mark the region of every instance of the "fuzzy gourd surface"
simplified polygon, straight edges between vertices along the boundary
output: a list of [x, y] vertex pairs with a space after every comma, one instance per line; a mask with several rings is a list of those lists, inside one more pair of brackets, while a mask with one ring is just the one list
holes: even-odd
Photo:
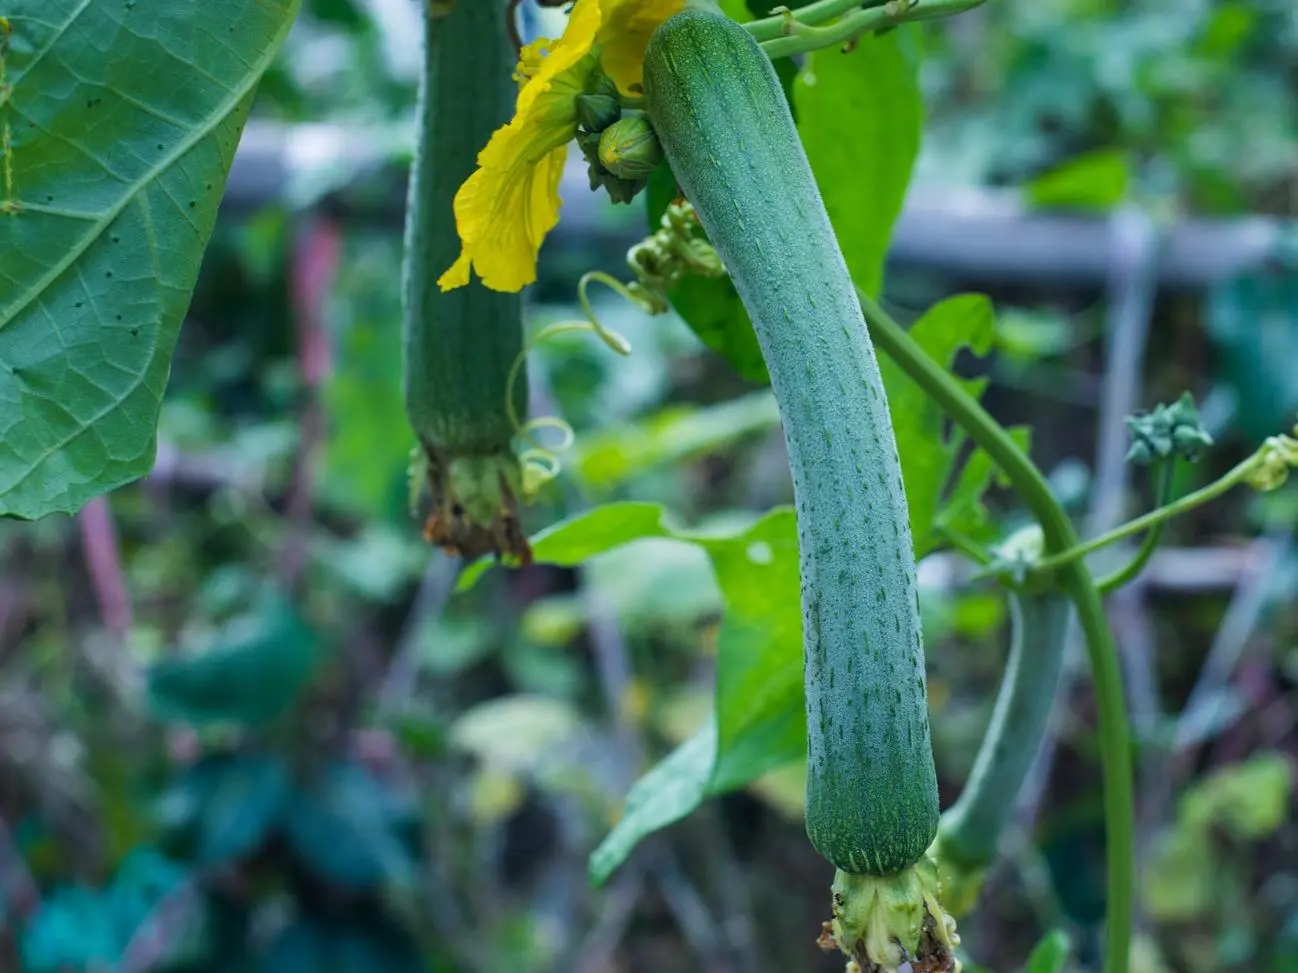
[[[461, 0], [442, 13], [430, 7], [426, 14], [426, 46], [419, 109], [419, 134], [408, 199], [404, 277], [404, 390], [407, 415], [418, 438], [433, 508], [427, 527], [429, 538], [470, 556], [517, 545], [514, 505], [522, 483], [512, 443], [515, 429], [507, 408], [507, 379], [523, 345], [520, 295], [490, 290], [474, 279], [464, 286], [442, 293], [436, 280], [461, 253], [453, 206], [456, 192], [476, 167], [477, 156], [495, 129], [511, 118], [518, 89], [512, 78], [515, 62], [507, 25], [507, 0]], [[526, 415], [526, 381], [522, 369], [512, 394], [517, 417]]]
[[780, 408], [794, 484], [799, 537], [808, 725], [807, 833], [818, 851], [844, 873], [875, 875], [898, 873], [922, 858], [937, 830], [939, 805], [927, 714], [926, 685], [912, 546], [896, 445], [879, 370], [848, 272], [772, 65], [750, 36], [732, 20], [689, 10], [671, 19], [655, 33], [646, 55], [644, 87], [648, 111], [678, 181], [722, 258], [753, 321]]

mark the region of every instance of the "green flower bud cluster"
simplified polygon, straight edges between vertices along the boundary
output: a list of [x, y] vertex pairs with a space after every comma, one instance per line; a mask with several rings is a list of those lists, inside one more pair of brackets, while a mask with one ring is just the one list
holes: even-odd
[[[655, 138], [617, 133], [627, 131], [626, 123], [638, 121], [642, 116], [623, 117], [622, 98], [614, 82], [601, 72], [596, 70], [588, 80], [583, 93], [575, 99], [579, 126], [576, 141], [587, 162], [591, 188], [594, 192], [603, 187], [614, 203], [629, 203], [646, 186], [648, 175], [657, 163], [646, 168], [620, 164], [625, 159], [643, 156], [646, 151], [656, 151], [661, 160], [661, 150]], [[616, 164], [610, 166], [601, 161], [601, 147], [605, 133], [609, 133], [609, 154]], [[643, 144], [652, 141], [652, 150]], [[647, 119], [641, 125], [648, 127]]]
[[1133, 437], [1126, 461], [1147, 465], [1173, 456], [1195, 462], [1214, 441], [1202, 425], [1193, 397], [1187, 392], [1173, 405], [1159, 405], [1149, 414], [1126, 417], [1126, 423]]
[[1286, 482], [1291, 468], [1298, 467], [1298, 437], [1298, 426], [1294, 427], [1292, 436], [1282, 435], [1269, 437], [1258, 452], [1259, 464], [1248, 476], [1246, 482], [1256, 490], [1267, 492], [1277, 489]]
[[628, 252], [628, 263], [636, 275], [640, 285], [665, 295], [668, 289], [684, 276], [693, 275], [714, 278], [724, 276], [727, 271], [715, 249], [707, 239], [691, 204], [683, 199], [669, 204], [660, 220], [660, 228]]

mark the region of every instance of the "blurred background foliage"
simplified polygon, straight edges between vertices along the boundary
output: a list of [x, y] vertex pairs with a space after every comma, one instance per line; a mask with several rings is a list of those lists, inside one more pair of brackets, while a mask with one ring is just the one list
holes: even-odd
[[[426, 549], [406, 512], [405, 460], [411, 443], [399, 393], [399, 221], [357, 214], [401, 196], [389, 173], [319, 165], [284, 198], [220, 222], [174, 363], [154, 473], [77, 517], [0, 526], [0, 969], [33, 973], [469, 971], [832, 970], [841, 962], [814, 949], [830, 877], [801, 832], [802, 769], [782, 767], [651, 840], [604, 890], [588, 887], [585, 859], [616, 819], [629, 784], [707, 718], [722, 597], [703, 549], [668, 539], [642, 540], [575, 569], [492, 572], [468, 594], [452, 594], [456, 566]], [[909, 36], [924, 55], [925, 143], [911, 196], [970, 187], [1013, 187], [1026, 205], [1095, 213], [1136, 206], [1162, 227], [1184, 216], [1298, 215], [1298, 15], [1289, 0], [994, 0], [976, 11]], [[1293, 484], [1264, 500], [1237, 493], [1172, 525], [1145, 585], [1112, 605], [1139, 731], [1140, 909], [1140, 971], [1298, 971], [1298, 832], [1291, 811], [1298, 757], [1298, 560], [1292, 546], [1298, 491]], [[532, 530], [609, 499], [659, 501], [689, 525], [743, 521], [792, 497], [771, 399], [707, 352], [683, 323], [600, 300], [600, 317], [635, 346], [625, 359], [580, 335], [543, 344], [533, 356], [534, 414], [561, 414], [579, 434], [560, 480], [528, 514]], [[1298, 405], [1298, 274], [1279, 261], [1228, 281], [1158, 291], [1135, 395], [1140, 408], [1193, 390], [1219, 442], [1181, 486], [1206, 482], [1291, 420]], [[1031, 424], [1035, 455], [1079, 517], [1092, 507], [1109, 301], [1102, 285], [958, 280], [901, 266], [888, 281], [891, 302], [918, 309], [965, 288], [989, 291], [999, 311], [985, 401], [1002, 422]], [[1038, 767], [1029, 813], [961, 933], [986, 970], [1017, 970], [1047, 928], [1069, 930], [1079, 966], [1092, 965], [1102, 903], [1102, 839], [1092, 702], [1082, 678], [1060, 700], [1052, 759]], [[363, 125], [397, 164], [409, 153], [420, 17], [410, 0], [307, 0], [302, 20], [260, 91], [260, 122]], [[988, 717], [1007, 638], [1002, 598], [947, 555], [920, 568], [935, 740], [945, 805], [955, 798]], [[574, 316], [575, 278], [590, 267], [619, 268], [617, 249], [567, 234], [546, 248], [528, 326]], [[631, 241], [644, 229], [642, 209], [598, 206], [598, 225]], [[991, 497], [996, 528], [1006, 533], [1021, 521], [1009, 498]], [[1139, 477], [1118, 499], [1133, 514], [1145, 503]], [[529, 31], [557, 15], [523, 4]]]

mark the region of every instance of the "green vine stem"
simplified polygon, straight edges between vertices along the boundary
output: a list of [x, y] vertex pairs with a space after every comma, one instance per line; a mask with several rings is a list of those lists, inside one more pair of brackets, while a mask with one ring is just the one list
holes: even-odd
[[863, 7], [881, 6], [886, 0], [869, 0], [865, 3], [855, 0], [817, 0], [791, 11], [784, 7], [781, 12], [741, 25], [758, 41], [762, 42], [787, 36], [795, 29], [795, 25], [813, 25], [820, 24]]
[[[1160, 543], [1165, 522], [1160, 522], [1147, 532], [1137, 552], [1127, 564], [1097, 581], [1097, 586], [1102, 594], [1106, 595], [1119, 589], [1139, 575]], [[1176, 463], [1176, 456], [1163, 460], [1158, 474], [1157, 509], [1161, 509], [1171, 503]]]
[[975, 540], [948, 526], [942, 526], [937, 529], [938, 534], [954, 549], [976, 564], [985, 567], [992, 564], [995, 560], [994, 555]]
[[[1134, 886], [1134, 817], [1130, 732], [1116, 647], [1104, 614], [1101, 595], [1085, 564], [1074, 559], [1059, 565], [1058, 584], [1074, 603], [1084, 634], [1098, 706], [1098, 733], [1100, 741], [1106, 836], [1107, 898], [1104, 962], [1105, 973], [1128, 973]], [[857, 290], [872, 340], [996, 461], [1040, 525], [1048, 552], [1070, 551], [1079, 545], [1075, 529], [1041, 473], [1005, 430], [869, 296]]]
[[1140, 532], [1157, 528], [1170, 519], [1202, 506], [1241, 484], [1267, 490], [1272, 484], [1267, 475], [1275, 470], [1278, 462], [1291, 465], [1298, 459], [1298, 443], [1286, 435], [1270, 438], [1254, 453], [1216, 480], [1195, 491], [1083, 543], [1074, 543], [1039, 560], [1033, 566], [1033, 574], [1045, 573], [1073, 565], [1087, 555]]
[[[889, 0], [883, 4], [853, 10], [832, 23], [817, 27], [806, 18], [806, 13], [821, 4], [814, 4], [795, 13], [786, 13], [778, 18], [782, 24], [782, 31], [760, 45], [771, 60], [806, 53], [848, 43], [867, 33], [905, 23], [954, 15], [980, 6], [986, 0]], [[827, 8], [832, 0], [823, 0]], [[751, 32], [754, 25], [760, 22], [747, 25]]]

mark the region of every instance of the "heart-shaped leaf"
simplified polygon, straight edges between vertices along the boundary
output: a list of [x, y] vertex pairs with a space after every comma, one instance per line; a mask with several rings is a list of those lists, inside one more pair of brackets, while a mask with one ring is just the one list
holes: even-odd
[[300, 0], [231, 0], [221, 3], [178, 3], [171, 0], [10, 0], [0, 21], [0, 515], [32, 519], [57, 511], [75, 512], [91, 498], [146, 473], [154, 459], [157, 418], [175, 344], [215, 219], [230, 165], [259, 80], [280, 47], [294, 19]]

